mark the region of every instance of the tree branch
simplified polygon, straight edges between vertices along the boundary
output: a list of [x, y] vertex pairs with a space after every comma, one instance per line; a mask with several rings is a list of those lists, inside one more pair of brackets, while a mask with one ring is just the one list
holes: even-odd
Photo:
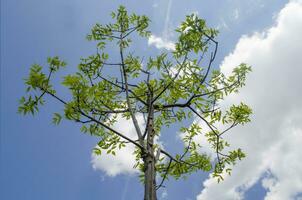
[[[100, 78], [109, 83], [123, 90], [124, 90], [126, 89], [121, 86], [103, 77], [99, 75]], [[147, 105], [147, 103], [138, 96], [130, 89], [128, 88], [127, 90], [138, 100], [145, 105]]]
[[236, 85], [236, 84], [240, 84], [239, 83], [238, 81], [228, 86], [216, 89], [216, 90], [205, 93], [199, 94], [194, 94], [186, 101], [188, 102], [183, 103], [179, 103], [163, 105], [159, 106], [158, 105], [154, 105], [154, 107], [155, 109], [163, 107], [161, 108], [166, 108], [183, 107], [181, 108], [190, 106], [193, 99], [196, 98], [204, 96], [210, 95], [223, 90], [228, 89]]
[[209, 122], [203, 117], [194, 109], [190, 106], [187, 107], [194, 113], [207, 124], [207, 125], [213, 132], [216, 136], [220, 136], [219, 135]]
[[[133, 109], [132, 108], [131, 103], [129, 97], [129, 90], [128, 86], [127, 75], [125, 67], [123, 51], [123, 48], [120, 44], [120, 55], [122, 66], [123, 76], [125, 84], [125, 87], [126, 99], [128, 107], [133, 123], [134, 126], [140, 142], [141, 147], [142, 146], [144, 145], [144, 141], [143, 140], [141, 131]], [[121, 32], [120, 37], [120, 41], [122, 44], [123, 39], [123, 35]]]
[[187, 162], [182, 160], [178, 160], [171, 155], [167, 152], [161, 149], [160, 152], [164, 154], [177, 163], [182, 164], [184, 164], [188, 165], [192, 167], [198, 167], [196, 164], [190, 163]]
[[185, 150], [184, 152], [180, 158], [181, 161], [188, 152], [190, 148], [191, 143], [193, 138], [191, 136], [188, 144], [188, 145]]
[[186, 54], [182, 63], [176, 74], [173, 78], [163, 89], [152, 101], [153, 104], [166, 90], [167, 90], [175, 80], [178, 76], [180, 72], [184, 66], [185, 63], [187, 59], [187, 54]]
[[161, 187], [162, 187], [164, 182], [166, 179], [171, 165], [172, 161], [171, 157], [168, 164], [168, 165], [165, 171], [165, 173], [162, 179], [160, 184], [156, 187], [156, 191], [157, 190]]
[[[53, 71], [52, 67], [51, 69], [50, 67], [50, 71], [48, 75], [46, 83], [48, 87], [49, 81], [50, 79]], [[40, 96], [38, 97], [34, 103], [36, 105], [37, 105], [40, 99], [44, 96], [46, 92], [42, 92]]]
[[[117, 135], [122, 138], [138, 147], [142, 150], [144, 150], [144, 147], [128, 137], [120, 133], [109, 126], [94, 118], [85, 113], [84, 112], [73, 107], [72, 107], [75, 111], [80, 113], [83, 116], [100, 125]], [[60, 98], [56, 95], [48, 91], [43, 88], [39, 88], [44, 92], [45, 92], [65, 105], [68, 104], [67, 102]]]

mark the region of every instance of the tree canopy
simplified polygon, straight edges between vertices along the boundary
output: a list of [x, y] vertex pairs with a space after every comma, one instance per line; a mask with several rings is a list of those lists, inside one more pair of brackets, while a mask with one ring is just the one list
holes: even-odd
[[[37, 64], [31, 66], [29, 75], [25, 81], [27, 87], [25, 96], [20, 99], [19, 112], [23, 114], [36, 114], [47, 97], [55, 99], [64, 105], [64, 111], [53, 114], [53, 123], [58, 125], [63, 118], [82, 124], [81, 131], [100, 138], [94, 153], [100, 155], [105, 153], [114, 155], [128, 143], [135, 145], [136, 149], [134, 153], [137, 159], [135, 167], [141, 171], [141, 177], [145, 187], [145, 199], [156, 199], [156, 190], [163, 186], [164, 181], [170, 176], [177, 179], [197, 171], [212, 171], [213, 176], [219, 181], [223, 180], [223, 174], [231, 174], [231, 166], [246, 155], [239, 149], [232, 149], [224, 137], [227, 132], [238, 125], [242, 125], [250, 121], [249, 117], [252, 111], [246, 104], [232, 105], [226, 110], [220, 109], [219, 104], [227, 96], [238, 91], [244, 84], [247, 73], [251, 71], [251, 67], [245, 64], [241, 64], [234, 69], [231, 75], [227, 76], [222, 73], [213, 65], [218, 49], [216, 38], [218, 31], [207, 26], [206, 21], [193, 14], [187, 16], [176, 30], [177, 37], [174, 50], [163, 52], [154, 58], [145, 54], [142, 58], [129, 49], [136, 37], [148, 38], [152, 34], [148, 29], [150, 21], [145, 15], [128, 14], [124, 6], [120, 6], [117, 11], [111, 13], [112, 23], [104, 24], [95, 24], [86, 38], [90, 41], [95, 41], [97, 48], [97, 52], [89, 57], [81, 59], [76, 72], [63, 77], [62, 85], [69, 89], [70, 93], [69, 98], [65, 99], [66, 95], [59, 94], [52, 82], [52, 77], [68, 64], [56, 56], [47, 58], [48, 68]], [[195, 122], [188, 126], [182, 126], [180, 130], [183, 134], [184, 148], [174, 155], [155, 142], [155, 138], [165, 133], [162, 128], [172, 126], [177, 123], [182, 125], [184, 121]], [[131, 120], [134, 126], [137, 137], [133, 139], [113, 128], [117, 120]], [[212, 158], [200, 149], [200, 145], [196, 139], [199, 134], [203, 134], [215, 153], [216, 158]], [[145, 119], [144, 128], [140, 127], [137, 118], [140, 114]], [[116, 51], [119, 57], [109, 55], [107, 50], [116, 47]], [[155, 180], [156, 175], [161, 176], [161, 180], [157, 185]], [[193, 120], [199, 119], [205, 127]], [[220, 124], [227, 128], [220, 129]]]

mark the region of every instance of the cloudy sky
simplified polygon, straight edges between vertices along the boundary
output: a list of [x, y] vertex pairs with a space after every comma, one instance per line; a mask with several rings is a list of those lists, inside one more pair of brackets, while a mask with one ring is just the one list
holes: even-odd
[[[65, 121], [59, 126], [52, 126], [51, 121], [51, 113], [62, 109], [61, 105], [51, 99], [36, 117], [17, 115], [18, 98], [24, 94], [23, 78], [27, 75], [31, 63], [45, 64], [47, 56], [60, 55], [70, 66], [61, 75], [74, 71], [79, 59], [96, 52], [94, 46], [84, 39], [94, 22], [106, 23], [109, 19], [109, 13], [121, 4], [125, 5], [130, 11], [149, 16], [152, 22], [150, 28], [153, 34], [149, 39], [136, 41], [136, 47], [141, 55], [155, 55], [160, 52], [172, 50], [176, 35], [173, 31], [187, 14], [195, 13], [206, 20], [209, 26], [219, 29], [219, 49], [215, 67], [221, 69], [226, 74], [230, 73], [233, 67], [244, 61], [253, 67], [253, 71], [248, 77], [246, 85], [238, 95], [230, 96], [221, 103], [222, 107], [243, 101], [252, 107], [254, 112], [251, 123], [243, 127], [238, 127], [226, 136], [232, 146], [240, 147], [247, 153], [247, 157], [234, 168], [232, 176], [227, 177], [220, 185], [206, 173], [197, 173], [185, 180], [175, 181], [171, 179], [158, 194], [159, 200], [221, 200], [254, 199], [277, 200], [302, 200], [302, 163], [301, 159], [302, 129], [302, 47], [302, 0], [287, 1], [283, 0], [241, 0], [211, 1], [207, 0], [193, 1], [168, 0], [146, 1], [109, 1], [91, 0], [85, 1], [39, 0], [1, 0], [1, 85], [0, 190], [0, 198], [7, 200], [64, 200], [68, 199], [79, 200], [84, 199], [95, 200], [99, 199], [130, 200], [142, 199], [143, 189], [137, 178], [137, 172], [132, 168], [134, 160], [131, 154], [133, 147], [129, 146], [122, 150], [117, 157], [97, 157], [90, 152], [99, 139], [80, 133], [78, 125]], [[182, 145], [175, 127], [174, 134], [157, 141], [173, 152]], [[131, 137], [133, 133], [133, 127], [129, 126], [127, 121], [121, 121], [115, 125], [117, 129], [123, 129]], [[204, 151], [208, 151], [205, 144]]]

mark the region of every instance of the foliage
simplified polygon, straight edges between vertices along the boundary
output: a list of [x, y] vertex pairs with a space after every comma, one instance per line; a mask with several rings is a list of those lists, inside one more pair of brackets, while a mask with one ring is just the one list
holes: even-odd
[[[71, 94], [69, 100], [65, 100], [58, 94], [51, 84], [51, 76], [67, 64], [56, 57], [48, 58], [48, 73], [43, 72], [41, 65], [33, 64], [29, 74], [24, 83], [28, 86], [26, 97], [22, 97], [20, 101], [19, 112], [23, 114], [35, 114], [47, 95], [57, 100], [64, 105], [63, 114], [54, 113], [53, 124], [59, 124], [62, 118], [83, 124], [81, 131], [99, 137], [100, 141], [94, 151], [99, 156], [103, 152], [114, 155], [127, 143], [131, 143], [137, 147], [135, 152], [138, 162], [135, 167], [145, 172], [143, 158], [150, 150], [156, 161], [155, 171], [163, 178], [157, 188], [161, 187], [165, 179], [171, 176], [177, 179], [197, 171], [213, 171], [213, 176], [217, 177], [218, 181], [222, 180], [224, 173], [230, 173], [232, 165], [245, 156], [241, 149], [232, 150], [223, 137], [226, 132], [239, 124], [244, 124], [250, 121], [249, 117], [252, 112], [246, 104], [232, 105], [225, 113], [220, 109], [219, 104], [226, 96], [237, 92], [244, 84], [247, 73], [252, 70], [248, 65], [242, 64], [235, 68], [230, 76], [226, 76], [218, 70], [213, 70], [212, 66], [216, 55], [218, 44], [214, 37], [218, 34], [217, 30], [207, 27], [205, 20], [199, 18], [195, 15], [187, 16], [185, 20], [176, 31], [178, 36], [173, 52], [164, 52], [156, 57], [149, 57], [146, 61], [130, 52], [129, 47], [132, 43], [132, 39], [139, 36], [147, 38], [151, 35], [147, 29], [150, 21], [145, 15], [128, 14], [124, 7], [120, 6], [117, 12], [112, 12], [111, 16], [114, 22], [106, 25], [96, 24], [86, 38], [95, 42], [98, 50], [96, 54], [81, 59], [76, 73], [67, 75], [63, 78], [62, 85], [68, 88]], [[183, 139], [185, 146], [182, 152], [174, 156], [153, 143], [154, 138], [162, 134], [162, 128], [171, 126], [175, 123], [182, 123], [187, 120], [192, 121], [196, 118], [204, 123], [207, 128], [201, 127], [200, 123], [194, 123], [188, 127], [183, 127], [179, 130], [184, 134]], [[124, 133], [116, 131], [113, 127], [116, 122], [123, 119], [132, 120], [136, 129], [137, 138], [128, 138]], [[195, 138], [202, 133], [211, 145], [216, 155], [216, 159], [212, 163], [210, 157], [200, 151], [200, 146]], [[107, 52], [110, 43], [116, 44], [120, 58], [110, 57]], [[138, 115], [143, 115], [146, 119], [146, 127], [141, 131], [136, 119]], [[154, 157], [157, 153], [166, 156], [166, 159]], [[218, 130], [217, 125], [223, 124], [226, 130]], [[113, 69], [119, 72], [113, 74], [107, 69]]]

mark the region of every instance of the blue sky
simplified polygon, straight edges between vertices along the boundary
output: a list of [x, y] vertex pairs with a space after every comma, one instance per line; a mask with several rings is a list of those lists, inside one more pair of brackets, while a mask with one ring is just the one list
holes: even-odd
[[[170, 181], [166, 184], [167, 188], [159, 192], [160, 199], [211, 199], [215, 199], [211, 194], [218, 192], [225, 195], [225, 199], [269, 199], [299, 199], [302, 191], [301, 179], [291, 179], [295, 173], [301, 172], [302, 166], [298, 162], [299, 145], [295, 143], [301, 135], [300, 115], [296, 113], [302, 110], [299, 77], [302, 68], [299, 64], [301, 59], [297, 52], [302, 49], [298, 35], [301, 31], [301, 1], [266, 0], [186, 1], [167, 0], [155, 1], [104, 1], [90, 0], [86, 1], [32, 0], [1, 0], [1, 95], [0, 186], [0, 198], [7, 200], [25, 200], [108, 199], [124, 200], [141, 199], [143, 191], [136, 174], [127, 174], [108, 176], [105, 165], [94, 162], [94, 166], [102, 166], [103, 171], [98, 167], [93, 168], [91, 151], [98, 140], [79, 131], [79, 125], [65, 121], [58, 127], [51, 124], [52, 113], [62, 109], [62, 105], [50, 99], [37, 116], [22, 116], [17, 114], [18, 100], [24, 93], [23, 79], [28, 73], [30, 65], [34, 63], [45, 64], [47, 57], [58, 55], [68, 63], [68, 68], [57, 76], [73, 72], [80, 58], [95, 53], [95, 46], [84, 38], [95, 22], [105, 23], [110, 19], [109, 14], [121, 4], [125, 5], [129, 11], [147, 15], [151, 18], [150, 31], [165, 44], [175, 41], [176, 36], [173, 31], [188, 13], [196, 13], [207, 21], [209, 25], [219, 29], [219, 52], [215, 64], [228, 74], [231, 64], [237, 64], [238, 59], [252, 64], [256, 71], [248, 83], [246, 88], [239, 97], [227, 99], [226, 102], [239, 101], [241, 97], [255, 107], [255, 121], [252, 125], [236, 130], [233, 139], [235, 145], [246, 145], [249, 159], [238, 167], [238, 173], [219, 186], [215, 186], [208, 177], [208, 174], [198, 173], [191, 176], [188, 180]], [[148, 40], [140, 40], [135, 44], [140, 54], [155, 55], [165, 49], [158, 49], [154, 43], [148, 45]], [[293, 180], [295, 187], [289, 189], [287, 179]], [[250, 135], [234, 138], [239, 131]], [[175, 133], [175, 145], [181, 145]], [[290, 164], [281, 169], [280, 164], [286, 162]], [[272, 148], [264, 149], [270, 143]], [[284, 140], [284, 132], [288, 140]], [[261, 148], [255, 145], [261, 143]], [[281, 38], [280, 42], [273, 42]]]

